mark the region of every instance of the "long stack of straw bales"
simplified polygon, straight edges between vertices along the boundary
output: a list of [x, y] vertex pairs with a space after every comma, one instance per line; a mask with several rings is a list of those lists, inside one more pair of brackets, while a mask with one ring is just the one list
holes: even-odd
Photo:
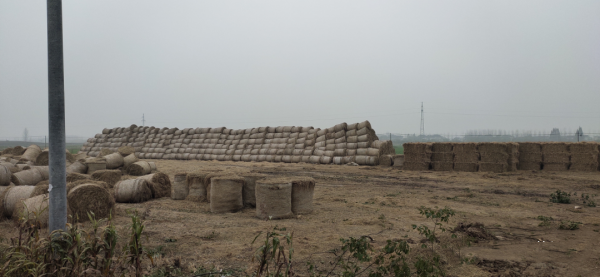
[[558, 142], [545, 143], [535, 142], [525, 142], [521, 143], [404, 143], [405, 160], [404, 169], [409, 170], [426, 170], [431, 169], [441, 171], [450, 170], [472, 172], [502, 172], [522, 170], [567, 171], [600, 171], [600, 144], [593, 142], [570, 143]]
[[361, 165], [378, 165], [381, 155], [394, 155], [394, 149], [391, 141], [379, 141], [369, 122], [365, 122], [350, 124], [342, 123], [326, 129], [294, 126], [264, 127], [235, 130], [223, 127], [215, 128], [187, 128], [183, 129], [171, 128], [139, 127], [135, 125], [125, 128], [104, 129], [101, 133], [90, 139], [83, 145], [81, 151], [92, 157], [98, 156], [105, 149], [115, 152], [119, 147], [126, 146], [133, 147], [136, 156], [141, 159], [209, 160], [226, 161], [242, 161], [246, 162], [257, 161], [295, 163], [302, 162], [320, 164], [344, 164], [355, 162]]

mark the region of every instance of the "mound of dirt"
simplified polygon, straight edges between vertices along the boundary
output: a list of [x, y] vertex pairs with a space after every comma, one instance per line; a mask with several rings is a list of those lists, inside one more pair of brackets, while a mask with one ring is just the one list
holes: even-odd
[[455, 227], [454, 232], [459, 232], [464, 233], [469, 236], [475, 239], [475, 242], [478, 242], [480, 240], [495, 240], [496, 238], [495, 236], [491, 234], [486, 230], [484, 225], [481, 223], [463, 223], [461, 222]]

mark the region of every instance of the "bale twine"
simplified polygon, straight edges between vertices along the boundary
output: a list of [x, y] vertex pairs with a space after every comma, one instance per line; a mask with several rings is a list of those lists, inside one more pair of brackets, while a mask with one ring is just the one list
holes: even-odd
[[7, 186], [11, 183], [11, 179], [12, 173], [8, 167], [4, 165], [0, 165], [0, 186]]
[[264, 179], [256, 182], [256, 216], [261, 219], [283, 219], [292, 217], [294, 215], [292, 211], [292, 185], [290, 179], [280, 178], [273, 179]]
[[149, 174], [153, 171], [152, 170], [150, 163], [145, 161], [139, 161], [132, 164], [128, 167], [127, 168], [127, 172], [129, 175], [136, 176], [140, 176]]
[[313, 200], [315, 184], [315, 179], [308, 177], [293, 177], [291, 180], [292, 190], [291, 209], [294, 215], [310, 214], [313, 210]]
[[80, 222], [89, 220], [88, 213], [93, 213], [96, 219], [105, 218], [109, 217], [115, 205], [115, 200], [111, 193], [104, 188], [96, 184], [91, 183], [87, 183], [78, 186], [70, 190], [67, 195], [67, 200], [69, 209], [74, 218]]
[[12, 216], [13, 220], [20, 220], [23, 215], [23, 220], [26, 220], [30, 226], [39, 223], [39, 228], [44, 228], [48, 226], [49, 222], [49, 199], [48, 194], [39, 195], [19, 201], [15, 206]]
[[68, 166], [66, 170], [67, 173], [78, 173], [83, 174], [87, 173], [88, 169], [88, 166], [85, 164], [79, 161], [75, 161], [75, 162]]
[[148, 186], [151, 191], [152, 198], [156, 198], [169, 197], [171, 196], [171, 182], [167, 174], [160, 172], [155, 173], [146, 175], [136, 178], [138, 179], [142, 179], [146, 181]]
[[262, 179], [267, 176], [263, 174], [253, 173], [241, 173], [239, 174], [244, 180], [244, 184], [242, 193], [244, 206], [256, 207], [256, 200], [255, 191], [256, 181]]
[[22, 171], [12, 174], [11, 182], [18, 186], [34, 186], [41, 181], [45, 180], [44, 179], [39, 169], [34, 168], [32, 169]]
[[96, 171], [99, 170], [106, 170], [106, 162], [105, 162], [101, 160], [96, 160], [94, 161], [86, 162], [88, 168], [87, 173], [87, 174], [91, 174]]
[[214, 213], [220, 213], [235, 212], [243, 208], [243, 197], [242, 195], [244, 183], [244, 179], [241, 177], [233, 175], [234, 176], [223, 176], [211, 178], [210, 195], [210, 210]]
[[203, 179], [210, 173], [206, 172], [196, 172], [187, 174], [187, 177], [186, 181], [188, 185], [189, 189], [188, 195], [185, 200], [196, 202], [203, 202], [207, 200], [207, 189], [206, 184]]
[[35, 186], [14, 186], [4, 191], [4, 196], [0, 200], [4, 214], [5, 217], [10, 218], [13, 214], [15, 208], [18, 203], [22, 200], [36, 196], [38, 195], [34, 195]]
[[115, 184], [121, 180], [122, 172], [119, 170], [98, 170], [91, 174], [91, 178], [95, 180], [104, 182], [108, 184], [111, 189], [113, 188]]
[[31, 161], [35, 162], [40, 153], [42, 152], [39, 146], [38, 146], [34, 144], [28, 147], [21, 157], [21, 160], [27, 161]]
[[144, 202], [152, 198], [152, 192], [149, 187], [145, 179], [138, 178], [138, 179], [123, 180], [117, 183], [114, 188], [115, 190], [115, 198], [116, 202], [121, 203], [139, 203]]
[[171, 198], [174, 200], [184, 200], [188, 195], [189, 191], [189, 187], [187, 181], [187, 173], [179, 173], [174, 175], [174, 182], [171, 188]]

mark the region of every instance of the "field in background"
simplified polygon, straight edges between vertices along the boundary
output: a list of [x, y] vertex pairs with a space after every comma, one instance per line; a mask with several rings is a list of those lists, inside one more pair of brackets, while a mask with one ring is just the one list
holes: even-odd
[[[44, 147], [44, 143], [35, 142], [19, 141], [0, 141], [0, 151], [4, 150], [4, 149], [13, 147], [17, 146], [21, 146], [25, 148], [33, 144], [35, 144], [39, 146], [39, 147], [43, 149]], [[70, 152], [70, 153], [74, 154], [78, 153], [81, 148], [83, 145], [83, 143], [68, 143], [67, 142], [66, 147]], [[48, 147], [48, 144], [46, 144], [46, 147]]]
[[398, 145], [394, 145], [395, 153], [398, 154], [404, 154], [404, 150], [402, 145], [396, 146]]

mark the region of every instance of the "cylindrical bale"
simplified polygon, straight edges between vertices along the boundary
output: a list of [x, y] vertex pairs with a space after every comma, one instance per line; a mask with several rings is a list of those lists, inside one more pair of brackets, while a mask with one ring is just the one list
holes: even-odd
[[85, 164], [79, 161], [75, 161], [75, 162], [67, 167], [66, 172], [69, 173], [79, 173], [83, 174], [87, 173], [88, 170], [88, 166]]
[[152, 171], [151, 164], [150, 166], [149, 162], [143, 161], [139, 161], [130, 165], [127, 169], [128, 174], [134, 176], [141, 176], [146, 175], [151, 173]]
[[39, 227], [44, 228], [48, 226], [49, 220], [49, 199], [47, 193], [42, 195], [38, 195], [18, 202], [13, 210], [12, 219], [20, 219], [20, 217], [27, 217], [27, 221], [29, 225], [33, 225], [39, 222]]
[[292, 208], [292, 185], [290, 179], [278, 178], [273, 179], [265, 179], [257, 181], [255, 190], [256, 196], [256, 216], [261, 219], [283, 219], [293, 217]]
[[241, 177], [233, 175], [235, 176], [222, 176], [211, 178], [210, 193], [210, 210], [214, 213], [220, 213], [235, 212], [243, 208], [243, 194], [244, 179]]
[[187, 173], [177, 173], [179, 174], [175, 174], [173, 184], [171, 188], [171, 198], [174, 200], [184, 200], [188, 195], [189, 191], [189, 187], [187, 181]]
[[91, 179], [104, 182], [108, 184], [109, 188], [113, 188], [115, 184], [121, 180], [122, 172], [119, 170], [98, 170], [91, 174]]
[[360, 129], [365, 128], [371, 129], [372, 128], [370, 122], [368, 121], [364, 121], [360, 123], [359, 122], [357, 126], [356, 125], [356, 129]]
[[32, 166], [31, 169], [35, 169], [39, 171], [42, 176], [43, 180], [48, 180], [49, 178], [49, 166]]
[[117, 183], [114, 188], [115, 192], [115, 198], [116, 202], [121, 203], [139, 203], [144, 202], [152, 198], [152, 193], [147, 183], [144, 179], [131, 179], [127, 180], [124, 180]]
[[67, 183], [74, 182], [76, 181], [90, 179], [90, 176], [89, 176], [85, 174], [70, 172], [71, 173], [67, 173], [67, 175], [66, 179]]
[[256, 205], [255, 188], [257, 179], [258, 180], [263, 179], [267, 176], [263, 174], [251, 173], [241, 173], [240, 175], [243, 179], [244, 177], [243, 196], [243, 200], [244, 206], [246, 206], [255, 207]]
[[380, 164], [379, 163], [379, 157], [375, 156], [365, 156], [359, 155], [354, 159], [356, 159], [356, 163], [360, 165], [368, 165], [372, 166]]
[[106, 162], [102, 161], [94, 161], [92, 162], [86, 162], [88, 168], [87, 170], [87, 174], [91, 174], [96, 171], [99, 170], [106, 170]]
[[9, 168], [10, 167], [8, 167], [4, 165], [0, 165], [0, 186], [8, 186], [11, 182], [11, 178], [12, 174]]
[[315, 179], [308, 177], [291, 177], [292, 193], [292, 204], [291, 208], [293, 213], [297, 215], [306, 214], [313, 212], [313, 199], [315, 184]]
[[38, 195], [34, 194], [35, 190], [35, 186], [14, 186], [4, 191], [4, 194], [2, 198], [0, 198], [0, 205], [2, 205], [2, 209], [5, 217], [10, 218], [13, 214], [15, 208], [18, 203], [22, 200], [24, 200]]
[[108, 218], [112, 212], [114, 213], [115, 200], [111, 193], [102, 186], [92, 183], [80, 185], [70, 190], [67, 195], [68, 206], [71, 213], [76, 220], [80, 222], [89, 220], [88, 213], [93, 213], [95, 219]]
[[37, 158], [41, 151], [40, 147], [34, 144], [27, 147], [25, 151], [21, 157], [21, 160], [30, 161], [36, 161]]
[[18, 186], [34, 186], [41, 181], [45, 180], [39, 170], [35, 168], [30, 169], [22, 171], [12, 174], [12, 178], [11, 179], [12, 183], [13, 183]]
[[210, 173], [206, 172], [196, 172], [187, 174], [187, 182], [189, 189], [189, 193], [185, 200], [196, 202], [203, 202], [207, 200], [207, 186], [204, 180], [204, 178]]
[[165, 173], [157, 172], [155, 173], [146, 175], [136, 178], [138, 179], [142, 179], [146, 181], [148, 186], [150, 189], [152, 194], [152, 198], [156, 198], [169, 197], [171, 196], [171, 189], [172, 185], [170, 179]]
[[135, 149], [133, 147], [129, 146], [122, 146], [118, 148], [118, 153], [123, 157], [129, 156], [135, 152]]
[[133, 154], [128, 155], [123, 158], [124, 164], [122, 165], [126, 168], [130, 166], [132, 164], [139, 161], [139, 160], [135, 155], [135, 153], [131, 153]]

